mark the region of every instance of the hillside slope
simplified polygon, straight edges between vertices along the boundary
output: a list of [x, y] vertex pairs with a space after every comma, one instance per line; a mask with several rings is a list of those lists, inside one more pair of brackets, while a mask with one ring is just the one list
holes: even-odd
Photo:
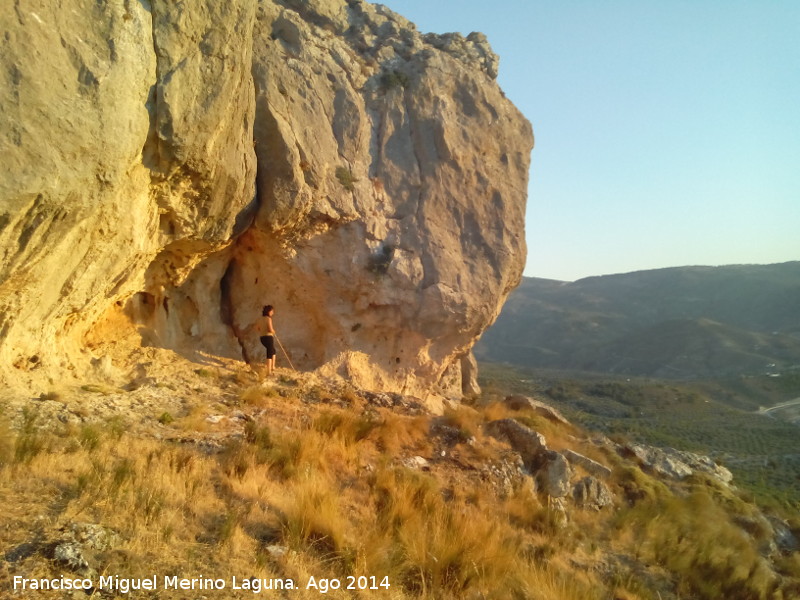
[[[538, 398], [486, 396], [472, 406], [454, 405], [441, 416], [431, 415], [415, 397], [371, 392], [309, 374], [280, 369], [276, 378], [262, 385], [236, 361], [220, 361], [202, 368], [166, 350], [152, 350], [149, 370], [123, 390], [88, 381], [81, 386], [62, 385], [32, 402], [21, 398], [5, 403], [0, 429], [0, 494], [5, 524], [0, 530], [0, 596], [32, 600], [62, 597], [57, 591], [32, 587], [34, 582], [77, 578], [93, 588], [93, 597], [251, 599], [255, 590], [279, 598], [317, 599], [328, 584], [326, 598], [400, 600], [528, 599], [539, 600], [790, 598], [800, 593], [799, 523], [795, 513], [769, 516], [729, 483], [730, 473], [704, 457], [610, 439], [572, 424]], [[152, 589], [126, 592], [125, 585], [146, 580]], [[173, 582], [184, 579], [203, 582], [191, 592]]]
[[546, 368], [571, 369], [678, 378], [702, 378], [791, 369], [800, 363], [800, 261], [766, 266], [684, 267], [589, 278], [572, 283], [526, 278], [509, 299], [495, 325], [487, 331], [476, 347], [476, 355], [483, 360]]

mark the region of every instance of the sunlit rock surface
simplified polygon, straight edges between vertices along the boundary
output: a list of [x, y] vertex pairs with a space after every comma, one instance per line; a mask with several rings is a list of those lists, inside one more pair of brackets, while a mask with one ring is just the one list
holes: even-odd
[[0, 88], [0, 151], [5, 168], [0, 177], [0, 318], [2, 374], [9, 385], [45, 386], [47, 381], [93, 376], [122, 381], [136, 368], [129, 351], [143, 344], [172, 348], [192, 359], [200, 352], [257, 361], [264, 357], [253, 326], [264, 304], [274, 304], [278, 338], [296, 367], [349, 377], [357, 384], [411, 394], [462, 392], [461, 364], [477, 337], [495, 318], [507, 294], [518, 283], [525, 258], [524, 213], [532, 132], [529, 124], [496, 86], [498, 62], [483, 35], [421, 35], [410, 22], [381, 6], [355, 1], [201, 1], [180, 7], [164, 0], [116, 4], [76, 0], [72, 12], [26, 1], [0, 11], [0, 28], [6, 37]]

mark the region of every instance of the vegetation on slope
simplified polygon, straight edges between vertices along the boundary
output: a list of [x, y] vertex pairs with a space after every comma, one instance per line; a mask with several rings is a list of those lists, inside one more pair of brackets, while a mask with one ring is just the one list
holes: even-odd
[[488, 363], [480, 365], [490, 391], [494, 386], [520, 393], [540, 393], [577, 423], [619, 439], [628, 439], [657, 446], [671, 447], [710, 455], [732, 471], [738, 486], [761, 504], [800, 511], [800, 449], [798, 445], [798, 426], [784, 420], [759, 414], [753, 398], [761, 399], [765, 404], [773, 404], [785, 399], [800, 396], [800, 379], [766, 377], [700, 382], [677, 382], [648, 379], [615, 378], [600, 374], [541, 371]]
[[[227, 590], [195, 592], [191, 597], [251, 597], [252, 592], [230, 590], [230, 577], [291, 580], [301, 589], [272, 593], [279, 598], [318, 598], [319, 589], [304, 589], [311, 578], [375, 577], [376, 589], [327, 591], [330, 598], [527, 598], [547, 600], [693, 598], [788, 598], [800, 592], [798, 554], [765, 553], [770, 534], [756, 506], [718, 482], [700, 477], [666, 485], [577, 427], [549, 421], [529, 410], [511, 411], [490, 393], [471, 406], [451, 407], [441, 418], [428, 414], [412, 399], [364, 392], [284, 372], [275, 384], [257, 387], [245, 373], [187, 374], [184, 385], [173, 391], [164, 385], [126, 393], [163, 397], [163, 404], [106, 417], [100, 408], [127, 394], [120, 391], [62, 393], [59, 398], [38, 401], [39, 410], [8, 405], [5, 419], [13, 425], [0, 439], [0, 501], [5, 515], [0, 541], [5, 557], [2, 587], [8, 591], [13, 576], [36, 577], [120, 575], [126, 577], [219, 577], [229, 582]], [[507, 445], [483, 434], [485, 423], [501, 418], [514, 418], [545, 434], [550, 448], [571, 448], [611, 467], [607, 483], [616, 498], [614, 506], [596, 512], [570, 506], [566, 514], [538, 492]], [[183, 591], [114, 593], [104, 590], [101, 597], [189, 598]], [[49, 419], [43, 406], [57, 401], [80, 419]], [[87, 543], [79, 533], [94, 527], [106, 532], [106, 543]], [[52, 592], [24, 592], [19, 598], [52, 598]], [[70, 563], [62, 548], [76, 542]], [[174, 396], [184, 397], [177, 409]]]

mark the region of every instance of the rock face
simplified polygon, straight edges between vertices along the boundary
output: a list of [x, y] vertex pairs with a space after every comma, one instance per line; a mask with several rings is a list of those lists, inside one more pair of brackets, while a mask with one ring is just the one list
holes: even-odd
[[461, 362], [520, 278], [525, 256], [523, 221], [532, 133], [529, 124], [496, 86], [497, 59], [481, 34], [421, 35], [411, 23], [381, 6], [355, 0], [201, 0], [182, 7], [163, 0], [117, 4], [76, 0], [70, 12], [31, 1], [0, 11], [0, 27], [6, 39], [0, 72], [0, 152], [5, 169], [0, 179], [0, 366], [4, 382], [28, 387], [70, 374], [79, 379], [95, 366], [108, 378], [126, 378], [126, 351], [140, 344], [172, 348], [191, 358], [199, 351], [257, 361], [264, 357], [253, 327], [263, 304], [274, 304], [279, 338], [296, 367], [343, 375], [366, 387], [421, 394], [440, 382], [451, 391], [462, 384]]
[[[197, 3], [191, 12], [181, 13], [169, 3], [102, 3], [78, 0], [69, 12], [44, 3], [17, 3], [16, 9], [0, 10], [0, 26], [9, 40], [4, 51], [0, 103], [5, 118], [0, 130], [4, 171], [0, 179], [0, 296], [1, 364], [12, 369], [3, 373], [12, 384], [26, 372], [62, 375], [72, 369], [78, 376], [94, 358], [86, 352], [95, 342], [91, 332], [107, 311], [130, 309], [160, 301], [164, 310], [181, 302], [164, 292], [191, 274], [202, 261], [230, 243], [238, 213], [253, 199], [255, 159], [250, 136], [254, 111], [251, 65], [254, 6], [247, 0], [234, 1], [219, 9], [214, 1]], [[180, 341], [164, 322], [156, 328], [163, 344]], [[192, 303], [209, 311], [208, 293]], [[116, 327], [104, 333], [115, 337], [125, 334]]]

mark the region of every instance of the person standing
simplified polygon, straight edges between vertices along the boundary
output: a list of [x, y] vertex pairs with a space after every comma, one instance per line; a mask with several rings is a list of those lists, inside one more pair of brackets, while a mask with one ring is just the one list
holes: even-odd
[[272, 320], [275, 308], [271, 305], [265, 305], [262, 310], [262, 317], [259, 321], [258, 326], [258, 331], [261, 335], [260, 340], [266, 351], [266, 377], [270, 376], [273, 372], [275, 368], [276, 359], [275, 340], [275, 332]]

